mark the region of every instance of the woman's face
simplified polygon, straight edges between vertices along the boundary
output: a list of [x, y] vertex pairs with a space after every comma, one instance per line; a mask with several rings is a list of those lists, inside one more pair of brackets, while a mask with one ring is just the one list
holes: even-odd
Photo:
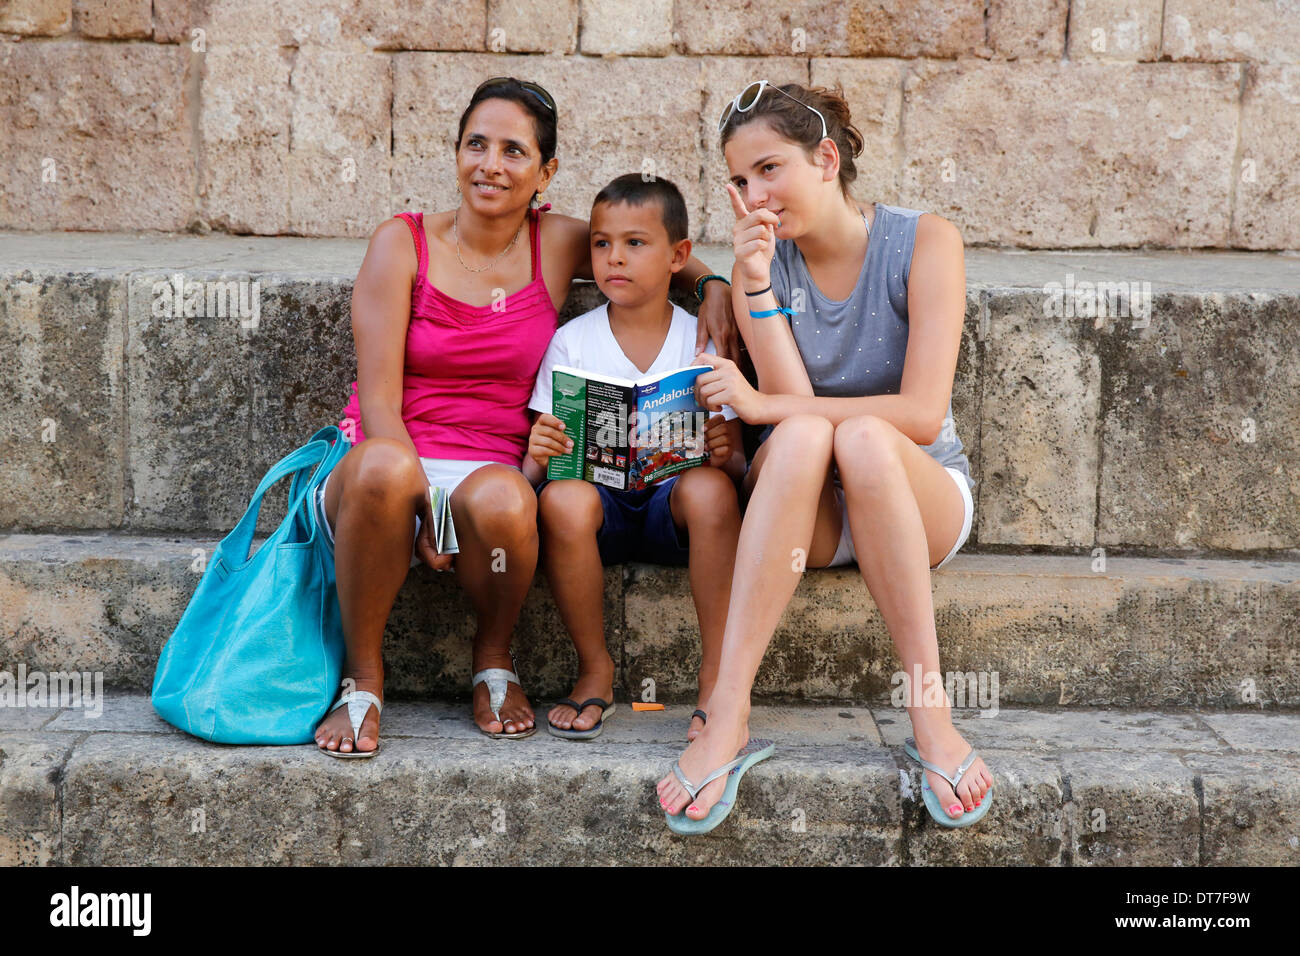
[[835, 178], [826, 179], [826, 168], [811, 163], [802, 147], [780, 136], [763, 120], [756, 120], [737, 127], [725, 146], [724, 153], [731, 179], [749, 210], [765, 208], [777, 214], [782, 223], [776, 230], [776, 238], [793, 239], [809, 231], [818, 216], [830, 182], [838, 192]]
[[554, 158], [545, 166], [536, 139], [533, 117], [517, 103], [509, 100], [494, 98], [479, 102], [467, 120], [464, 135], [457, 151], [457, 177], [464, 202], [485, 215], [499, 215], [526, 208], [534, 193], [546, 188], [556, 165]]

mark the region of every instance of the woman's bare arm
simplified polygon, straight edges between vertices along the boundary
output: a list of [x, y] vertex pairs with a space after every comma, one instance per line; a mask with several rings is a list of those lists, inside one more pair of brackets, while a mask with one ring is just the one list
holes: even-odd
[[[521, 470], [527, 480], [535, 487], [546, 477], [547, 467], [541, 465], [526, 452], [521, 463]], [[535, 424], [541, 413], [530, 408], [528, 412], [530, 428]]]
[[[730, 288], [723, 283], [714, 281], [704, 284], [703, 299], [698, 310], [696, 352], [702, 351], [710, 339], [714, 344], [716, 353], [723, 357], [740, 362], [740, 353], [737, 320]], [[711, 273], [701, 261], [692, 255], [685, 268], [674, 276], [684, 283], [689, 281], [688, 289], [694, 294], [695, 285], [698, 278]], [[680, 279], [689, 270], [693, 277]]]
[[744, 339], [758, 378], [758, 392], [766, 394], [812, 395], [813, 391], [801, 356], [785, 317], [782, 313], [756, 318], [750, 312], [772, 312], [789, 303], [778, 303], [773, 290], [771, 275], [777, 244], [775, 230], [779, 222], [775, 214], [764, 208], [749, 210], [735, 183], [727, 183], [726, 188], [736, 220], [733, 230], [732, 304], [736, 322]]
[[758, 390], [766, 394], [780, 394], [813, 396], [813, 390], [787, 318], [782, 315], [760, 318], [752, 318], [748, 312], [770, 310], [787, 303], [778, 303], [774, 294], [770, 291], [760, 296], [745, 295], [745, 282], [739, 263], [733, 268], [732, 285], [733, 309], [740, 332], [744, 340], [758, 377]]
[[589, 225], [587, 221], [551, 212], [546, 217], [546, 222], [551, 234], [555, 235], [559, 253], [566, 266], [569, 280], [575, 279], [594, 280], [590, 251]]
[[411, 234], [405, 221], [394, 217], [378, 226], [372, 236], [354, 286], [351, 304], [352, 323], [358, 369], [357, 384], [363, 430], [367, 438], [386, 437], [402, 442], [418, 455], [402, 418], [404, 354], [411, 304], [411, 285], [418, 265]]

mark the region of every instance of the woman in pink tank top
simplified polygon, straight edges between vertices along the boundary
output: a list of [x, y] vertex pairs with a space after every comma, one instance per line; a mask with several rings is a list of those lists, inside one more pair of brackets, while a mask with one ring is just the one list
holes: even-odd
[[[420, 560], [439, 571], [453, 568], [476, 613], [473, 659], [474, 722], [488, 736], [518, 738], [535, 733], [535, 717], [514, 670], [510, 637], [537, 565], [536, 493], [521, 470], [532, 421], [526, 405], [572, 279], [592, 277], [587, 221], [546, 213], [549, 205], [532, 208], [556, 172], [557, 105], [539, 85], [497, 76], [477, 88], [460, 119], [455, 159], [460, 205], [450, 212], [400, 214], [375, 229], [354, 287], [351, 310], [359, 374], [339, 424], [356, 442], [324, 483], [318, 501], [335, 554], [337, 585], [346, 643], [343, 694], [316, 730], [317, 744], [333, 756], [367, 757], [377, 752], [383, 681], [381, 642], [392, 605], [410, 567]], [[725, 284], [705, 281], [698, 348], [711, 336], [720, 353], [738, 357], [738, 341]], [[430, 520], [429, 487], [448, 489], [459, 552], [437, 554]], [[691, 289], [709, 270], [694, 257], [676, 280]]]

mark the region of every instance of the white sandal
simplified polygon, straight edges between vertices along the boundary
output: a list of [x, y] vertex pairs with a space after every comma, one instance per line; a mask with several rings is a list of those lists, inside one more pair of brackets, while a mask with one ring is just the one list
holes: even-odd
[[[499, 710], [504, 704], [508, 688], [508, 683], [512, 682], [523, 687], [515, 671], [502, 668], [486, 668], [474, 674], [471, 687], [472, 692], [479, 683], [487, 682], [489, 691], [489, 707], [494, 717], [504, 727], [506, 723], [500, 716]], [[482, 729], [475, 723], [480, 732], [494, 739], [522, 739], [532, 736], [537, 730], [536, 724], [532, 727], [516, 733], [492, 733]], [[517, 667], [513, 653], [511, 655], [512, 666]]]
[[354, 750], [349, 753], [318, 746], [319, 749], [333, 757], [348, 759], [359, 759], [373, 757], [379, 750], [379, 745], [373, 750], [364, 752], [355, 749], [361, 726], [371, 704], [375, 707], [378, 713], [382, 713], [382, 701], [374, 694], [366, 691], [354, 690], [340, 696], [339, 700], [327, 711], [327, 715], [346, 703], [348, 710], [348, 716], [355, 736], [342, 738], [353, 742]]

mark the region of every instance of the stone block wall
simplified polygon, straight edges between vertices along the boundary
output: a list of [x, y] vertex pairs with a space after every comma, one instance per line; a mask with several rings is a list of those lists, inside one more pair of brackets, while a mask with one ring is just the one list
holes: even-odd
[[559, 211], [585, 217], [595, 190], [618, 173], [648, 170], [677, 182], [688, 199], [694, 239], [718, 243], [731, 234], [715, 123], [724, 103], [752, 78], [843, 85], [866, 141], [857, 188], [859, 198], [937, 212], [958, 224], [968, 244], [1035, 247], [1300, 249], [1300, 6], [1293, 0], [442, 0], [0, 0], [0, 228], [30, 230], [147, 230], [362, 237], [397, 210], [447, 208], [454, 200], [453, 143], [458, 117], [476, 83], [496, 73], [535, 79], [553, 92], [560, 106], [559, 174], [547, 196]]

